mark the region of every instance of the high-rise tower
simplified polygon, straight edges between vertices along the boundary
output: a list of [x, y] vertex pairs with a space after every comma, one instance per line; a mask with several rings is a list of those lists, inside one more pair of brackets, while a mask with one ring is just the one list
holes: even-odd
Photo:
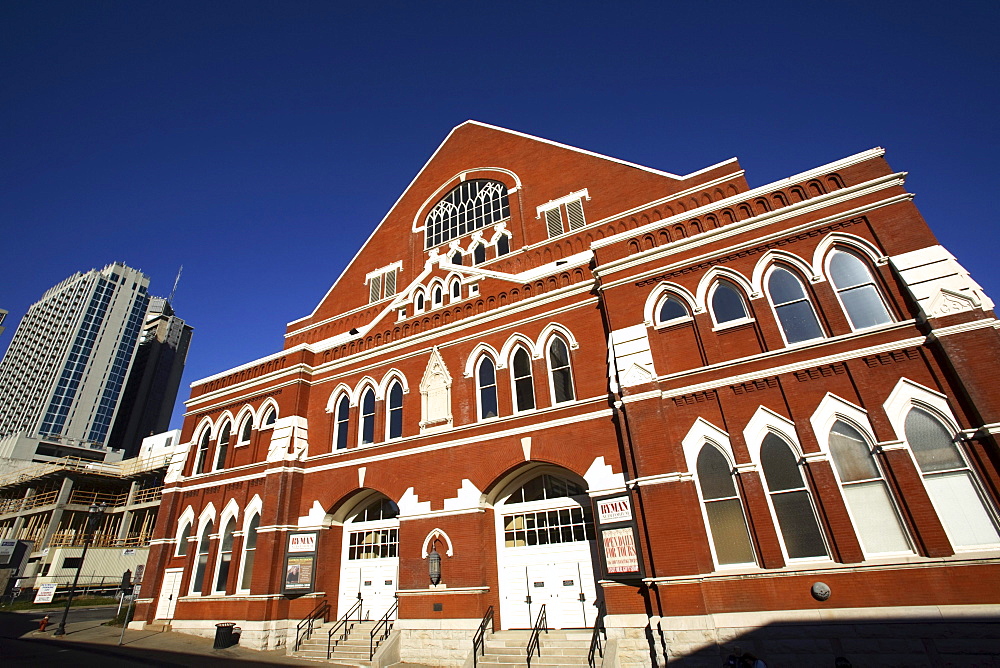
[[192, 328], [175, 315], [168, 299], [153, 297], [150, 301], [131, 370], [122, 397], [118, 415], [115, 420], [107, 443], [110, 448], [124, 450], [126, 458], [136, 456], [143, 438], [167, 430], [178, 390], [192, 334]]
[[132, 361], [150, 298], [147, 291], [150, 278], [139, 271], [116, 262], [98, 270], [75, 274], [48, 290], [39, 301], [32, 305], [16, 330], [10, 346], [0, 366], [0, 458], [44, 460], [53, 457], [71, 456], [104, 461], [109, 453], [106, 444]]

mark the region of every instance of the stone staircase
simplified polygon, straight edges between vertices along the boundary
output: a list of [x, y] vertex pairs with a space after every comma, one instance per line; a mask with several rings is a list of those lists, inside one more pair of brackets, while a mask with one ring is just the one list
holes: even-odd
[[[536, 654], [531, 658], [531, 666], [562, 667], [588, 667], [588, 655], [592, 632], [586, 628], [578, 630], [552, 630], [539, 634], [541, 657]], [[486, 638], [485, 653], [477, 661], [478, 668], [510, 668], [514, 666], [526, 666], [526, 647], [531, 635], [531, 630], [497, 631]]]
[[[370, 650], [371, 631], [378, 622], [374, 621], [354, 622], [345, 641], [336, 642], [340, 632], [331, 643], [332, 651], [329, 661], [335, 664], [365, 668], [371, 665], [369, 656]], [[334, 626], [336, 622], [329, 622], [315, 627], [310, 638], [302, 643], [298, 651], [290, 652], [290, 655], [305, 659], [327, 662], [327, 652], [328, 632]], [[335, 641], [337, 646], [332, 647]]]

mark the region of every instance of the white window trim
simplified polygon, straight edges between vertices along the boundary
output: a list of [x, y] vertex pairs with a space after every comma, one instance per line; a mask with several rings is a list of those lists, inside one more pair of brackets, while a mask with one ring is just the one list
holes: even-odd
[[185, 527], [190, 526], [192, 530], [185, 542], [187, 542], [189, 548], [191, 542], [196, 520], [192, 506], [188, 505], [182, 513], [178, 521], [177, 530], [175, 537], [175, 547], [173, 556], [191, 556], [188, 550], [185, 555], [180, 554], [180, 548]]
[[385, 388], [384, 393], [384, 410], [385, 414], [384, 437], [384, 442], [388, 442], [397, 441], [402, 439], [402, 428], [400, 436], [390, 437], [391, 410], [391, 390], [395, 382], [399, 384], [401, 391], [401, 401], [400, 410], [402, 410], [403, 405], [407, 391], [404, 383], [394, 376]]
[[[220, 516], [217, 552], [215, 560], [215, 566], [212, 572], [212, 595], [226, 595], [226, 589], [217, 589], [219, 570], [221, 568], [223, 552], [222, 548], [225, 535], [225, 531], [230, 521], [232, 521], [234, 534], [240, 529], [239, 520], [239, 508], [234, 499], [231, 499]], [[233, 553], [231, 550], [230, 555], [230, 571], [232, 568], [232, 563]]]
[[[475, 360], [474, 377], [477, 411], [477, 422], [488, 422], [500, 418], [499, 395], [499, 388], [496, 359], [485, 353], [481, 353]], [[492, 417], [483, 417], [482, 394], [482, 387], [480, 384], [479, 371], [484, 359], [489, 359], [493, 365], [494, 375], [494, 382], [493, 386], [497, 401], [497, 415]]]
[[[821, 340], [828, 338], [828, 334], [824, 329], [823, 324], [819, 317], [814, 303], [806, 285], [802, 280], [801, 276], [787, 267], [783, 267], [778, 263], [773, 263], [767, 268], [762, 278], [762, 294], [766, 295], [766, 300], [769, 306], [785, 347], [792, 348], [809, 345]], [[820, 331], [819, 336], [792, 343], [788, 341], [787, 334], [778, 314], [777, 308], [767, 287], [771, 276], [778, 268], [790, 273], [799, 282], [805, 296], [805, 300], [809, 305]]]
[[[829, 249], [824, 260], [824, 274], [829, 277], [829, 284], [846, 319], [853, 332], [873, 330], [894, 325], [897, 321], [886, 299], [880, 282], [872, 272], [870, 267], [863, 258], [871, 259], [868, 255], [851, 246], [842, 247], [835, 245]], [[888, 314], [889, 322], [865, 327], [857, 327], [841, 297], [841, 291], [836, 285], [831, 273], [830, 266], [833, 257], [837, 252], [853, 255], [863, 264], [879, 299]]]
[[[808, 478], [805, 474], [802, 464], [805, 458], [801, 444], [797, 436], [794, 423], [787, 418], [763, 406], [759, 407], [743, 431], [744, 439], [752, 462], [757, 466], [775, 530], [778, 535], [783, 557], [786, 563], [832, 562], [832, 552], [815, 499], [815, 491], [810, 487]], [[768, 434], [773, 434], [787, 444], [798, 460], [799, 472], [809, 499], [827, 555], [823, 556], [793, 558], [789, 557], [784, 537], [772, 499], [772, 492], [765, 477], [761, 457], [761, 451], [764, 440]]]
[[[827, 393], [810, 419], [814, 434], [821, 450], [828, 458], [843, 501], [859, 544], [866, 560], [914, 554], [913, 539], [899, 509], [899, 502], [888, 483], [881, 463], [875, 455], [879, 447], [869, 420], [867, 411], [831, 393]], [[865, 440], [881, 479], [886, 488], [904, 538], [911, 548], [906, 551], [876, 552], [869, 553], [865, 551], [861, 533], [844, 491], [844, 485], [830, 449], [829, 440], [832, 428], [839, 419], [843, 421], [857, 430]]]
[[[506, 358], [508, 362], [507, 366], [509, 375], [510, 386], [513, 414], [526, 414], [534, 412], [538, 410], [538, 402], [537, 392], [534, 381], [534, 370], [532, 362], [534, 358], [531, 347], [524, 345], [522, 341], [521, 345], [515, 344], [510, 350]], [[514, 356], [518, 350], [524, 350], [528, 358], [529, 370], [529, 377], [531, 381], [534, 408], [518, 410], [516, 386], [516, 379], [514, 373]]]
[[[358, 414], [358, 422], [357, 447], [362, 448], [371, 447], [379, 443], [376, 432], [378, 405], [380, 398], [378, 392], [378, 387], [372, 383], [364, 383], [359, 389], [357, 400]], [[363, 443], [364, 433], [364, 399], [365, 395], [369, 389], [372, 393], [374, 401], [373, 413], [371, 414], [372, 424], [372, 443]]]
[[[578, 401], [579, 394], [575, 385], [576, 376], [573, 369], [572, 348], [570, 342], [555, 333], [547, 339], [544, 349], [544, 357], [546, 366], [550, 403], [551, 407], [570, 405]], [[561, 340], [566, 347], [568, 360], [568, 367], [570, 375], [570, 385], [573, 391], [573, 398], [561, 402], [557, 402], [555, 394], [555, 384], [553, 378], [553, 369], [551, 365], [550, 350], [553, 343], [557, 338]]]
[[[920, 467], [905, 434], [905, 421], [912, 409], [922, 410], [938, 420], [946, 430], [955, 435], [961, 434], [962, 430], [949, 405], [945, 395], [904, 377], [898, 381], [883, 406], [885, 412], [898, 439], [905, 444], [914, 467], [933, 505], [933, 497], [927, 488], [925, 478], [934, 474], [925, 474]], [[987, 514], [993, 521], [995, 527], [1000, 533], [1000, 519], [984, 491], [977, 473], [968, 460], [967, 454], [961, 444], [956, 444], [956, 449], [965, 465], [964, 470], [968, 472], [974, 488]], [[952, 549], [956, 552], [971, 552], [997, 548], [998, 545], [957, 546], [952, 542]], [[947, 533], [947, 528], [941, 519], [942, 525]]]
[[748, 298], [740, 289], [740, 285], [731, 281], [726, 281], [732, 284], [738, 296], [742, 302], [745, 316], [740, 318], [719, 323], [717, 320], [716, 314], [711, 304], [715, 294], [723, 279], [719, 279], [714, 282], [708, 290], [706, 296], [706, 309], [709, 313], [713, 323], [712, 331], [715, 332], [733, 328], [750, 323], [755, 322], [755, 318], [750, 315], [751, 311]]
[[[255, 416], [251, 407], [245, 406], [237, 416], [237, 431], [235, 447], [239, 447], [248, 445], [252, 438], [252, 432], [254, 428]], [[251, 436], [245, 440], [242, 439], [243, 427], [248, 419], [250, 423]]]
[[[236, 586], [236, 594], [249, 594], [250, 589], [241, 587], [244, 575], [246, 560], [246, 542], [251, 521], [255, 516], [259, 518], [262, 513], [262, 501], [259, 495], [255, 494], [244, 510], [243, 515], [244, 519], [240, 529], [243, 539], [240, 552], [240, 562], [237, 575]], [[261, 522], [258, 518], [258, 527]]]
[[540, 220], [546, 211], [562, 206], [569, 202], [584, 199], [590, 202], [591, 198], [588, 187], [583, 189], [576, 191], [564, 196], [547, 202], [536, 207], [536, 220]]
[[[213, 530], [216, 525], [215, 521], [216, 511], [213, 503], [209, 502], [198, 518], [193, 565], [189, 580], [189, 595], [194, 596], [202, 596], [201, 592], [204, 588], [204, 580], [200, 590], [194, 589], [197, 574], [198, 564], [200, 557], [200, 549], [202, 540], [205, 539], [210, 554], [211, 541], [214, 535], [206, 532], [207, 524], [211, 521]], [[212, 573], [210, 572], [208, 563], [206, 563], [204, 577], [211, 577]]]

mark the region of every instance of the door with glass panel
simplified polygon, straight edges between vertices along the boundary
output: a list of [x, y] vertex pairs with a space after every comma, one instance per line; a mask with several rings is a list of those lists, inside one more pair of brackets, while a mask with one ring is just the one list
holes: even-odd
[[338, 617], [343, 617], [359, 599], [362, 599], [362, 619], [379, 619], [391, 608], [395, 600], [398, 582], [398, 509], [394, 503], [385, 497], [379, 496], [373, 500], [369, 497], [345, 522], [338, 599]]

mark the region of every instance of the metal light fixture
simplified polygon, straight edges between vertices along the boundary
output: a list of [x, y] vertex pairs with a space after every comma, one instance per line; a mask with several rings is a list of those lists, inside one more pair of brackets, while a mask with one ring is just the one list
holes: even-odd
[[431, 584], [435, 586], [439, 584], [441, 580], [441, 556], [436, 550], [436, 546], [432, 544], [431, 552], [428, 555], [428, 562], [429, 576]]
[[53, 635], [58, 637], [66, 634], [65, 628], [69, 610], [71, 606], [75, 593], [84, 560], [95, 530], [101, 518], [104, 514], [107, 508], [105, 503], [97, 504], [96, 502], [91, 504], [88, 510], [88, 515], [84, 532], [84, 545], [82, 554], [76, 568], [76, 572], [74, 577], [61, 620]]

